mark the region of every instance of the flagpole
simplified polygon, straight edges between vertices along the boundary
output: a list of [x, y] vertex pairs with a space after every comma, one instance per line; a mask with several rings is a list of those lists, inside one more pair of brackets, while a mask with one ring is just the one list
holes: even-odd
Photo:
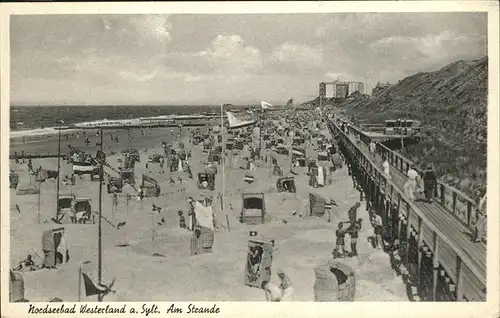
[[221, 106], [221, 124], [222, 144], [223, 142], [222, 151], [223, 156], [222, 173], [222, 191], [221, 204], [221, 208], [225, 213], [228, 230], [230, 233], [230, 228], [228, 215], [227, 210], [226, 211], [224, 206], [225, 190], [225, 173], [226, 153], [226, 142], [224, 132], [224, 107], [222, 103]]
[[40, 223], [40, 213], [41, 195], [41, 180], [40, 176], [38, 176], [39, 180], [38, 181], [38, 187], [39, 191], [38, 194], [37, 211], [37, 221], [39, 225]]
[[61, 130], [59, 126], [58, 133], [58, 158], [57, 163], [58, 171], [56, 187], [56, 220], [60, 221], [59, 220], [58, 218], [59, 216], [59, 201], [60, 181], [60, 165], [61, 145]]
[[82, 272], [81, 263], [79, 267], [79, 271], [78, 288], [78, 301], [81, 302], [81, 280]]
[[152, 243], [154, 240], [155, 236], [155, 232], [154, 219], [154, 215], [153, 213], [151, 214], [152, 218]]
[[262, 134], [261, 136], [262, 130], [262, 122], [263, 110], [261, 105], [261, 107], [259, 119], [259, 156], [262, 157]]
[[[99, 209], [98, 232], [98, 283], [101, 284], [102, 282], [102, 195], [103, 173], [103, 162], [101, 162], [99, 172]], [[102, 156], [103, 148], [103, 130], [101, 126], [100, 131], [100, 150]], [[101, 302], [102, 298], [99, 293], [98, 297], [98, 301]]]
[[289, 157], [289, 166], [290, 174], [292, 174], [292, 166], [293, 152], [293, 148], [292, 144], [293, 144], [292, 136], [292, 132], [289, 132], [290, 136], [290, 140]]

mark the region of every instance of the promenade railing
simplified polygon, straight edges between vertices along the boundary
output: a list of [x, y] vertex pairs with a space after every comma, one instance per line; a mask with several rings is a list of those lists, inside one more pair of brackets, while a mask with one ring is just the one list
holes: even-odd
[[[356, 158], [360, 165], [359, 169], [364, 169], [384, 191], [384, 196], [396, 207], [400, 222], [407, 224], [407, 237], [413, 236], [418, 240], [419, 256], [422, 250], [420, 247], [425, 246], [433, 253], [433, 264], [434, 268], [433, 281], [436, 282], [437, 270], [441, 265], [456, 287], [457, 300], [482, 301], [486, 300], [486, 272], [477, 264], [477, 260], [468, 255], [462, 246], [450, 239], [438, 225], [433, 223], [413, 201], [409, 200], [401, 189], [391, 179], [387, 179], [381, 168], [376, 164], [371, 156], [365, 154], [357, 144], [332, 121], [329, 121], [329, 130], [337, 136], [351, 154]], [[401, 156], [394, 155], [393, 162], [398, 161], [400, 172], [406, 171], [408, 161]], [[460, 196], [459, 191], [455, 189], [455, 197]], [[381, 147], [378, 149], [387, 150], [389, 149]], [[472, 210], [472, 202], [468, 201], [471, 205]]]
[[[438, 203], [442, 205], [449, 212], [463, 224], [471, 230], [472, 230], [480, 214], [485, 213], [478, 210], [476, 201], [461, 191], [449, 185], [438, 179], [437, 184], [437, 193]], [[383, 157], [385, 156], [390, 164], [399, 171], [406, 175], [410, 167], [413, 167], [423, 177], [424, 170], [416, 165], [415, 163], [380, 143], [376, 143], [376, 152]], [[351, 134], [352, 133], [360, 135], [360, 140], [366, 144], [370, 144], [371, 138], [357, 127], [349, 124], [348, 128]]]

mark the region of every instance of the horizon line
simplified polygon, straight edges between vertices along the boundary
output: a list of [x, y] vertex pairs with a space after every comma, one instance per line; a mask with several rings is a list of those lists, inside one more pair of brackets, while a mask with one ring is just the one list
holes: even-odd
[[[256, 105], [260, 105], [260, 102], [253, 103], [239, 103], [237, 104], [233, 103], [229, 103], [209, 104], [211, 103], [203, 104], [59, 104], [61, 105], [53, 104], [11, 104], [10, 107], [88, 107], [110, 106], [123, 107], [145, 106], [152, 107], [220, 107], [220, 105], [231, 105], [237, 107], [243, 107]], [[269, 102], [277, 106], [282, 105], [286, 105], [286, 103]]]

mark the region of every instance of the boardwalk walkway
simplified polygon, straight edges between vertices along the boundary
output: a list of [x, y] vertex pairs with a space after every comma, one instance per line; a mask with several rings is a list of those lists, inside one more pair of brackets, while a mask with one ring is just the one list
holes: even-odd
[[[473, 243], [470, 239], [470, 230], [453, 216], [448, 210], [437, 202], [429, 203], [418, 199], [414, 203], [425, 216], [429, 218], [436, 226], [442, 230], [446, 237], [458, 246], [462, 247], [462, 250], [476, 266], [482, 277], [486, 278], [486, 244], [482, 243]], [[391, 176], [392, 180], [401, 191], [408, 178], [401, 172], [394, 167], [391, 167]], [[358, 146], [366, 156], [371, 156], [367, 145], [360, 141]], [[382, 169], [383, 158], [377, 153], [374, 162]], [[355, 136], [349, 134], [350, 139], [355, 143]]]
[[[468, 212], [461, 215], [457, 214], [458, 208], [457, 193], [454, 193], [453, 206], [452, 210], [441, 203], [449, 201], [443, 200], [438, 200], [432, 203], [428, 203], [417, 196], [417, 201], [411, 202], [404, 195], [403, 187], [407, 179], [401, 167], [401, 160], [389, 160], [391, 164], [391, 180], [386, 182], [382, 175], [382, 164], [383, 160], [379, 151], [373, 156], [370, 152], [365, 142], [356, 143], [357, 130], [349, 130], [347, 134], [341, 133], [338, 126], [333, 123], [332, 128], [341, 134], [342, 139], [350, 145], [347, 149], [353, 156], [357, 157], [361, 169], [368, 169], [380, 182], [376, 185], [383, 188], [385, 193], [391, 193], [391, 202], [399, 206], [398, 210], [408, 217], [408, 234], [415, 230], [418, 234], [418, 249], [428, 245], [434, 255], [433, 259], [434, 267], [434, 283], [436, 278], [439, 267], [444, 268], [446, 273], [457, 285], [457, 291], [456, 300], [480, 301], [486, 299], [486, 246], [484, 242], [474, 244], [471, 240], [470, 202], [467, 208]], [[467, 217], [464, 222], [462, 215]], [[400, 165], [399, 169], [393, 165]], [[382, 149], [387, 153], [388, 149]], [[366, 141], [366, 137], [361, 139]]]

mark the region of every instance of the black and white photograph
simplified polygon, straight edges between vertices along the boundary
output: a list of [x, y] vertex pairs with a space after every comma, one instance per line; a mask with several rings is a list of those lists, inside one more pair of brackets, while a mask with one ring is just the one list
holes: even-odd
[[[91, 314], [97, 303], [150, 302], [192, 302], [190, 312], [215, 314], [227, 302], [487, 302], [491, 289], [487, 266], [491, 240], [498, 238], [498, 189], [497, 179], [497, 153], [492, 153], [490, 142], [498, 143], [498, 129], [491, 129], [492, 94], [491, 67], [498, 68], [498, 56], [491, 56], [491, 45], [497, 50], [499, 40], [488, 37], [492, 10], [498, 18], [498, 5], [468, 10], [421, 12], [344, 12], [325, 9], [293, 12], [264, 9], [224, 13], [224, 2], [212, 4], [213, 12], [190, 11], [197, 3], [184, 3], [185, 9], [138, 12], [81, 12], [10, 14], [2, 52], [9, 56], [7, 85], [1, 87], [10, 104], [2, 104], [2, 180], [9, 174], [9, 182], [2, 182], [2, 228], [9, 241], [2, 245], [2, 286], [9, 291], [8, 303], [28, 303], [24, 314], [37, 313], [50, 302], [76, 303], [77, 312]], [[497, 214], [488, 222], [487, 211]], [[212, 301], [211, 307], [195, 303]], [[153, 304], [150, 313], [161, 313]], [[161, 315], [170, 308], [162, 305]]]

